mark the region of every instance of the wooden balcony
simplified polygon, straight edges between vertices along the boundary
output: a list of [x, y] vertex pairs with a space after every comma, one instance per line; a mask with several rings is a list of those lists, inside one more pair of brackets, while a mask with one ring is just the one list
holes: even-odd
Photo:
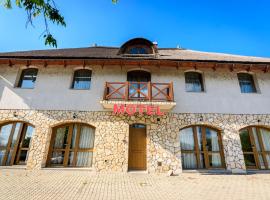
[[106, 82], [105, 85], [104, 96], [104, 100], [111, 101], [111, 100], [116, 101], [116, 100], [125, 101], [132, 101], [153, 102], [173, 102], [174, 100], [173, 85], [172, 81], [171, 83], [163, 83], [141, 82]]

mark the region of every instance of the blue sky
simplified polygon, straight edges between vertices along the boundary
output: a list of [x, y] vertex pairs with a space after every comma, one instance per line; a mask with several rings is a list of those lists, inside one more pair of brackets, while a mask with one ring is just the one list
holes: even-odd
[[[86, 47], [96, 43], [101, 46], [119, 46], [126, 41], [134, 37], [143, 37], [158, 42], [159, 47], [175, 47], [178, 45], [185, 48], [196, 50], [268, 57], [270, 57], [270, 0], [264, 0], [184, 0], [120, 0], [118, 4], [114, 5], [110, 0], [85, 0], [77, 1], [55, 0], [58, 6], [65, 17], [67, 24], [66, 28], [54, 26], [50, 26], [51, 31], [58, 40], [58, 48], [81, 47]], [[46, 49], [50, 47], [44, 45], [43, 39], [40, 35], [44, 29], [42, 19], [37, 19], [34, 23], [34, 27], [29, 26], [25, 28], [26, 18], [26, 14], [20, 9], [6, 10], [0, 6], [0, 52], [39, 49]]]

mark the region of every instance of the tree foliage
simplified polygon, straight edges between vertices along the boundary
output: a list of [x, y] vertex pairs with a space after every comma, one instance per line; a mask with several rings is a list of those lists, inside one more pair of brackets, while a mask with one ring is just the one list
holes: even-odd
[[[57, 48], [57, 41], [55, 37], [51, 34], [48, 23], [50, 22], [57, 25], [65, 27], [66, 23], [64, 18], [60, 11], [57, 7], [54, 0], [3, 0], [4, 2], [4, 7], [11, 10], [14, 5], [25, 10], [27, 14], [27, 25], [29, 24], [33, 25], [33, 20], [38, 17], [43, 17], [44, 21], [44, 26], [45, 28], [41, 35], [43, 35], [44, 39], [45, 45], [49, 45], [54, 47]], [[119, 1], [117, 0], [112, 0], [113, 3], [117, 3]]]

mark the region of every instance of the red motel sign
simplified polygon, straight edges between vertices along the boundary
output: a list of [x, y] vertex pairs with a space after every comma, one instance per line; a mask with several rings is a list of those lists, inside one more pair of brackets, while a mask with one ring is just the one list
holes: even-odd
[[164, 115], [164, 112], [161, 112], [160, 107], [158, 106], [148, 105], [144, 105], [138, 104], [140, 105], [132, 104], [127, 104], [129, 105], [121, 104], [114, 104], [113, 111], [114, 114], [124, 114], [126, 113], [131, 116], [132, 115], [133, 115], [136, 113], [142, 114], [146, 114], [151, 116], [155, 115], [160, 116]]

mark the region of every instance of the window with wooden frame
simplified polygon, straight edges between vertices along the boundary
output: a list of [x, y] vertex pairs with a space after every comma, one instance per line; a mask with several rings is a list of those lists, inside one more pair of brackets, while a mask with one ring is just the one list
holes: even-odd
[[0, 126], [0, 165], [5, 166], [17, 164], [26, 164], [27, 161], [30, 148], [31, 141], [34, 131], [34, 127], [26, 123], [20, 122], [10, 122], [12, 123], [7, 123]]
[[92, 163], [94, 147], [95, 129], [89, 125], [76, 123], [67, 124], [54, 128], [53, 130], [48, 158], [47, 163], [48, 166], [76, 167], [91, 167]]
[[186, 72], [185, 75], [185, 84], [186, 92], [203, 92], [204, 90], [204, 88], [202, 74], [197, 72]]
[[221, 135], [219, 131], [215, 129], [209, 127], [203, 126], [191, 126], [180, 130], [180, 141], [181, 153], [182, 165], [183, 169], [206, 169], [221, 168], [225, 168], [225, 163]]
[[237, 74], [238, 78], [239, 84], [240, 85], [241, 93], [256, 93], [257, 91], [255, 86], [254, 79], [252, 75], [248, 73], [239, 73]]
[[240, 137], [245, 163], [247, 168], [252, 169], [270, 169], [270, 129], [269, 129], [262, 127], [251, 126], [240, 130]]
[[26, 68], [28, 69], [23, 69], [21, 72], [20, 78], [18, 84], [18, 86], [19, 88], [32, 89], [34, 88], [38, 72], [38, 69], [34, 68]]
[[92, 71], [87, 69], [78, 69], [80, 70], [76, 70], [74, 73], [72, 84], [71, 88], [73, 89], [84, 90], [90, 89], [91, 85], [91, 81]]

